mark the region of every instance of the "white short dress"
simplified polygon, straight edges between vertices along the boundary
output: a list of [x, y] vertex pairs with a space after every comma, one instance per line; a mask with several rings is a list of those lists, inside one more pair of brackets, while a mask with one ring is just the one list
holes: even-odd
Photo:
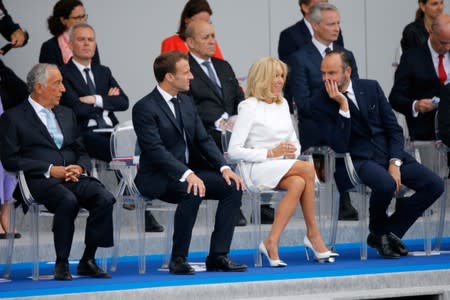
[[265, 190], [274, 189], [282, 178], [297, 160], [293, 159], [283, 159], [283, 157], [267, 158], [268, 151], [283, 142], [289, 142], [295, 145], [297, 150], [296, 152], [297, 156], [300, 154], [301, 148], [293, 126], [289, 111], [288, 104], [284, 98], [281, 104], [274, 103], [270, 104], [252, 97], [240, 102], [238, 109], [238, 115], [234, 125], [228, 149], [228, 154], [229, 158], [235, 161], [242, 161], [241, 165], [249, 178], [245, 178], [247, 185], [251, 184], [261, 190]]

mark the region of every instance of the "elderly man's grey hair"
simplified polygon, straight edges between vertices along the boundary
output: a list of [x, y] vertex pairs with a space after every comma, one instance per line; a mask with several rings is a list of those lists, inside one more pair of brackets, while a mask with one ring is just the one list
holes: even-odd
[[34, 88], [35, 84], [38, 83], [44, 85], [47, 83], [48, 77], [48, 70], [51, 69], [57, 69], [58, 71], [58, 67], [54, 64], [40, 63], [32, 67], [32, 68], [27, 75], [27, 84], [28, 90], [31, 94], [35, 91]]
[[310, 21], [316, 23], [320, 23], [320, 22], [322, 19], [322, 11], [334, 11], [338, 12], [338, 10], [336, 6], [330, 3], [322, 2], [320, 2], [311, 7], [310, 12]]

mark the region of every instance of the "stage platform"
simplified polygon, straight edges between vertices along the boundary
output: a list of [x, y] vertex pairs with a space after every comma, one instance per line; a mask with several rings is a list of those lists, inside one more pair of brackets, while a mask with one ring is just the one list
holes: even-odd
[[[369, 249], [368, 261], [360, 261], [359, 256], [359, 243], [337, 244], [337, 250], [340, 254], [335, 263], [321, 263], [306, 260], [303, 247], [284, 247], [280, 249], [281, 256], [288, 264], [287, 268], [269, 268], [265, 260], [263, 268], [253, 268], [253, 250], [233, 250], [231, 256], [234, 261], [245, 263], [250, 266], [247, 272], [235, 273], [203, 272], [202, 265], [206, 252], [192, 253], [189, 258], [190, 263], [198, 263], [199, 270], [194, 276], [179, 276], [170, 274], [166, 271], [158, 270], [162, 259], [161, 255], [147, 256], [147, 272], [144, 276], [137, 273], [137, 257], [121, 257], [117, 272], [112, 273], [113, 279], [95, 279], [79, 277], [70, 282], [60, 282], [52, 280], [31, 281], [30, 277], [30, 263], [14, 263], [11, 281], [0, 284], [0, 299], [62, 299], [67, 300], [78, 299], [199, 299], [315, 299], [450, 299], [450, 254], [444, 254], [428, 256], [410, 256], [390, 260], [380, 258], [373, 249]], [[418, 251], [423, 250], [423, 243], [418, 240], [405, 241], [410, 250]], [[41, 263], [41, 274], [52, 275], [53, 264]], [[450, 239], [445, 239], [441, 249], [450, 249]], [[71, 267], [72, 274], [76, 274], [76, 261]], [[416, 298], [399, 298], [412, 296]]]

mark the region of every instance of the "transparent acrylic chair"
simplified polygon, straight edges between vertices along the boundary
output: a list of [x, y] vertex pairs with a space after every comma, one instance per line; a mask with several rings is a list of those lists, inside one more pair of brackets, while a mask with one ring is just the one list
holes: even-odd
[[[40, 280], [39, 263], [39, 217], [53, 217], [53, 214], [47, 210], [44, 206], [39, 204], [34, 198], [29, 189], [26, 181], [25, 176], [23, 171], [19, 171], [17, 175], [19, 187], [23, 198], [23, 203], [28, 209], [28, 214], [30, 214], [31, 222], [30, 228], [31, 232], [31, 238], [32, 242], [31, 247], [32, 269], [32, 280]], [[80, 209], [80, 211], [77, 217], [88, 217], [89, 213], [84, 209]], [[107, 266], [107, 259], [103, 256], [101, 259], [101, 267]]]

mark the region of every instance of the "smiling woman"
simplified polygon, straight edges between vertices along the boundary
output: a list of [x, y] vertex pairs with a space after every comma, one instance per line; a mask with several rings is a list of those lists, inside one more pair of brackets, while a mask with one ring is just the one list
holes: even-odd
[[[78, 0], [59, 0], [54, 6], [52, 15], [48, 19], [48, 28], [53, 37], [42, 44], [39, 57], [39, 63], [49, 63], [61, 66], [67, 63], [71, 58], [73, 54], [69, 42], [69, 38], [68, 31], [73, 25], [86, 22], [88, 18], [82, 2]], [[98, 50], [95, 48], [95, 55], [93, 59], [93, 64], [100, 64], [100, 60]]]

